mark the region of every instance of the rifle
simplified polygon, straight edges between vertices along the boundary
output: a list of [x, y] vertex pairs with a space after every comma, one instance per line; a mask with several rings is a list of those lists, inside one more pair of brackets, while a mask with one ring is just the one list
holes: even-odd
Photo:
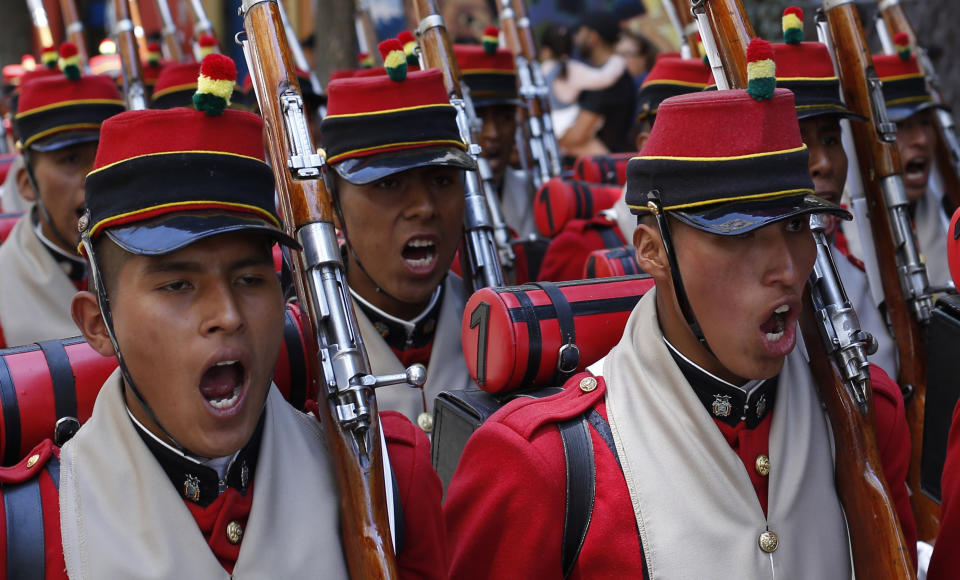
[[[837, 492], [846, 514], [855, 571], [858, 576], [869, 578], [914, 578], [913, 566], [888, 488], [883, 477], [874, 429], [872, 392], [866, 355], [875, 348], [874, 339], [860, 329], [856, 315], [845, 293], [824, 234], [825, 216], [811, 216], [811, 227], [817, 248], [817, 259], [804, 294], [804, 305], [800, 323], [810, 360], [811, 371], [826, 407], [835, 442], [835, 472]], [[723, 68], [730, 86], [747, 86], [745, 46], [752, 30], [740, 0], [694, 0], [695, 12], [700, 24], [709, 24], [700, 31], [706, 41], [706, 32], [717, 31], [713, 39], [721, 63], [744, 61], [743, 75]]]
[[139, 110], [148, 108], [142, 73], [141, 61], [136, 40], [134, 34], [135, 25], [131, 18], [128, 0], [113, 0], [115, 19], [114, 33], [121, 62], [121, 73], [127, 110]]
[[837, 57], [838, 71], [848, 108], [874, 121], [851, 125], [865, 191], [876, 253], [876, 262], [881, 271], [882, 286], [889, 318], [892, 323], [900, 362], [899, 384], [904, 391], [912, 443], [911, 459], [907, 480], [920, 540], [933, 540], [939, 527], [939, 509], [935, 502], [920, 491], [923, 421], [926, 390], [926, 353], [921, 327], [930, 321], [932, 306], [925, 267], [920, 260], [907, 208], [908, 203], [901, 175], [900, 159], [896, 145], [896, 125], [889, 120], [879, 82], [874, 71], [869, 51], [856, 7], [846, 0], [824, 2], [824, 10], [834, 47], [844, 47]]
[[681, 57], [686, 59], [691, 58], [700, 58], [697, 38], [698, 30], [697, 23], [694, 19], [691, 11], [689, 0], [665, 0], [661, 3], [679, 38]]
[[360, 52], [366, 52], [370, 57], [374, 59], [374, 66], [383, 66], [382, 57], [378, 49], [379, 42], [377, 32], [372, 18], [368, 0], [355, 0], [355, 24]]
[[27, 5], [30, 12], [32, 22], [40, 42], [42, 51], [46, 51], [54, 49], [54, 42], [52, 34], [44, 5], [42, 0], [27, 0]]
[[[188, 10], [194, 23], [194, 47], [195, 55], [200, 59], [200, 54], [199, 40], [201, 36], [206, 35], [216, 37], [212, 24], [208, 18], [201, 0], [189, 0], [187, 3]], [[219, 52], [218, 48], [215, 47], [215, 51]]]
[[300, 90], [276, 0], [243, 0], [240, 11], [245, 28], [236, 37], [243, 47], [264, 122], [268, 156], [275, 175], [281, 213], [289, 233], [296, 235], [304, 250], [292, 252], [294, 276], [305, 323], [305, 341], [312, 357], [309, 367], [311, 384], [317, 389], [318, 416], [323, 427], [337, 479], [340, 502], [341, 539], [351, 578], [398, 578], [388, 513], [382, 439], [374, 387], [402, 383], [421, 386], [427, 374], [421, 365], [415, 365], [398, 375], [372, 376], [348, 290], [334, 225], [334, 209], [326, 181], [326, 165], [311, 141]]
[[[299, 41], [290, 23], [285, 9], [282, 3], [278, 3], [277, 6], [279, 11], [287, 42], [289, 48], [296, 67], [308, 74], [311, 86], [315, 94], [319, 95], [324, 92], [318, 78], [310, 66], [303, 51]], [[320, 119], [326, 115], [325, 106], [321, 106]]]
[[[489, 210], [488, 196], [492, 193], [484, 187], [477, 172], [465, 171], [465, 239], [461, 247], [465, 264], [464, 277], [472, 291], [485, 287], [504, 285], [504, 276], [498, 259], [496, 242]], [[419, 24], [420, 47], [423, 62], [426, 68], [438, 68], [442, 73], [445, 87], [457, 112], [457, 121], [463, 140], [467, 143], [470, 154], [480, 163], [480, 147], [472, 140], [470, 119], [460, 84], [460, 72], [442, 17], [437, 9], [436, 0], [416, 0], [415, 5]]]
[[[880, 5], [876, 28], [883, 45], [884, 52], [889, 53], [895, 52], [891, 39], [898, 33], [906, 33], [911, 40], [917, 59], [935, 103], [943, 105], [944, 101], [940, 88], [939, 78], [925, 48], [917, 43], [917, 36], [901, 4], [887, 0], [878, 0]], [[945, 189], [944, 194], [949, 203], [949, 213], [952, 214], [960, 204], [960, 143], [957, 138], [956, 127], [951, 111], [938, 107], [934, 114], [937, 125], [937, 141], [934, 146], [938, 170], [944, 181]]]
[[60, 6], [64, 21], [67, 40], [77, 46], [80, 69], [89, 73], [89, 62], [87, 49], [85, 40], [83, 23], [79, 18], [76, 5], [74, 0], [60, 0]]
[[163, 48], [167, 58], [176, 62], [183, 61], [183, 52], [178, 31], [172, 17], [169, 6], [168, 0], [154, 0], [162, 25]]

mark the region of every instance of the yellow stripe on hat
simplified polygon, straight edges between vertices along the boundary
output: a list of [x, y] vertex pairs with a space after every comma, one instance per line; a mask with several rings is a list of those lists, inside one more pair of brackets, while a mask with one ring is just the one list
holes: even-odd
[[80, 130], [90, 130], [97, 131], [100, 127], [100, 123], [77, 123], [54, 127], [38, 133], [30, 137], [27, 141], [23, 142], [22, 147], [26, 148], [37, 141], [51, 135], [61, 132]]
[[148, 157], [181, 154], [197, 154], [220, 155], [228, 157], [235, 157], [255, 161], [266, 165], [264, 161], [255, 157], [234, 153], [222, 151], [198, 150], [178, 150], [176, 151], [167, 151], [151, 153], [129, 157], [103, 166], [95, 169], [88, 173], [87, 177], [97, 173], [127, 162]]
[[[814, 194], [814, 190], [807, 188], [798, 188], [800, 189], [782, 190], [773, 192], [729, 197], [725, 198], [712, 199], [684, 204], [663, 207], [661, 211], [673, 211], [737, 201], [745, 201], [761, 199], [775, 199], [775, 198], [792, 196], [800, 194]], [[638, 205], [628, 204], [629, 209], [641, 211], [649, 211], [646, 205]]]
[[747, 154], [738, 156], [720, 157], [694, 157], [672, 156], [643, 156], [635, 157], [631, 159], [652, 160], [692, 161], [695, 162], [709, 162], [714, 161], [718, 162], [727, 161], [766, 157], [785, 154], [795, 153], [807, 149], [805, 144], [801, 146], [785, 150]]
[[356, 113], [347, 113], [325, 116], [325, 120], [329, 119], [346, 118], [361, 117], [374, 115], [378, 115], [435, 108], [442, 109], [453, 109], [452, 105], [448, 103], [438, 103], [436, 104], [420, 105], [409, 107], [403, 107], [399, 108]]
[[14, 119], [21, 119], [27, 116], [57, 108], [82, 105], [115, 105], [124, 106], [123, 100], [105, 99], [77, 99], [79, 100], [62, 101], [34, 108], [29, 110], [18, 112]]
[[89, 235], [92, 239], [98, 230], [106, 227], [110, 227], [110, 223], [123, 220], [141, 214], [152, 213], [158, 210], [169, 209], [173, 211], [180, 209], [190, 211], [192, 206], [208, 206], [213, 205], [222, 207], [226, 209], [235, 209], [256, 214], [263, 217], [270, 223], [278, 227], [281, 225], [270, 213], [262, 208], [253, 205], [213, 200], [194, 200], [155, 205], [108, 217], [98, 222], [90, 229]]
[[382, 150], [392, 150], [398, 148], [413, 146], [417, 148], [421, 148], [442, 145], [449, 145], [454, 146], [462, 150], [466, 150], [466, 146], [463, 142], [455, 140], [432, 140], [428, 141], [421, 141], [403, 142], [385, 143], [374, 146], [346, 151], [342, 153], [327, 159], [327, 163], [336, 163], [348, 157], [373, 151]]

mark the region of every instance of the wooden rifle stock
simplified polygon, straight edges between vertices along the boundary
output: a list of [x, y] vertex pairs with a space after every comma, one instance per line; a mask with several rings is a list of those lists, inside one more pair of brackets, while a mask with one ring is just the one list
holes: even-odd
[[800, 319], [801, 328], [810, 359], [810, 368], [829, 417], [835, 444], [835, 475], [838, 494], [845, 512], [851, 540], [855, 573], [858, 578], [914, 579], [913, 565], [883, 473], [874, 431], [874, 405], [868, 380], [866, 388], [868, 408], [866, 415], [858, 407], [854, 396], [840, 380], [821, 339], [808, 286], [804, 293], [803, 308]]
[[173, 20], [169, 7], [168, 0], [154, 0], [156, 8], [161, 20], [163, 44], [167, 58], [175, 62], [180, 62], [184, 60], [182, 47], [177, 29]]
[[[898, 180], [901, 172], [899, 155], [895, 141], [885, 140], [873, 122], [851, 123], [865, 192], [887, 310], [895, 336], [900, 365], [899, 383], [904, 390], [912, 445], [911, 460], [907, 478], [919, 539], [929, 541], [935, 539], [939, 526], [939, 507], [920, 490], [920, 475], [926, 383], [926, 353], [919, 321], [924, 308], [929, 312], [929, 296], [910, 296], [916, 304], [909, 303], [901, 273], [907, 267], [897, 258], [906, 245], [915, 244], [909, 231], [901, 233], [907, 237], [905, 242], [898, 242], [894, 231], [909, 229], [893, 219], [888, 210], [890, 203], [885, 197], [884, 180]], [[828, 9], [825, 1], [826, 15], [833, 44], [837, 49], [836, 59], [847, 108], [872, 120], [880, 120], [878, 106], [871, 101], [871, 91], [879, 91], [879, 87], [870, 83], [876, 77], [860, 20], [854, 3], [832, 2]], [[905, 212], [905, 192], [901, 201]], [[878, 103], [882, 108], [882, 96]]]
[[79, 18], [74, 0], [60, 0], [60, 7], [65, 27], [66, 37], [68, 41], [77, 46], [80, 68], [85, 71], [89, 70], [89, 61], [84, 32], [84, 27], [82, 22]]
[[[862, 370], [858, 384], [849, 384], [840, 375], [836, 360], [827, 353], [817, 321], [811, 292], [816, 291], [808, 284], [804, 294], [801, 328], [810, 358], [810, 367], [827, 411], [835, 443], [835, 480], [837, 493], [846, 515], [855, 572], [858, 577], [871, 578], [909, 579], [914, 577], [913, 567], [893, 503], [883, 477], [874, 430], [872, 395], [869, 374]], [[714, 39], [723, 63], [744, 61], [743, 69], [724, 69], [730, 86], [747, 86], [746, 49], [752, 29], [739, 0], [706, 0], [705, 14], [715, 34]], [[825, 261], [833, 261], [824, 242], [818, 251]], [[843, 287], [831, 266], [835, 283]], [[860, 404], [854, 388], [860, 388]], [[832, 275], [825, 270], [822, 275]]]
[[682, 58], [701, 58], [698, 43], [698, 28], [692, 13], [690, 0], [664, 0], [663, 6], [674, 28], [680, 42], [681, 54]]
[[[345, 280], [333, 224], [334, 212], [332, 200], [323, 178], [325, 168], [311, 142], [302, 105], [302, 98], [276, 0], [243, 0], [242, 9], [245, 37], [244, 48], [264, 122], [268, 156], [274, 171], [281, 212], [289, 232], [295, 234], [305, 249], [294, 253], [294, 273], [301, 309], [305, 317], [304, 334], [310, 354], [310, 382], [317, 389], [318, 411], [336, 475], [340, 502], [341, 540], [350, 577], [360, 579], [395, 579], [398, 575], [388, 517], [381, 435], [372, 383], [389, 384], [371, 377]], [[318, 574], [322, 575], [323, 562], [318, 562]]]
[[358, 32], [358, 39], [362, 39], [363, 47], [361, 47], [374, 61], [374, 66], [383, 66], [383, 59], [378, 48], [379, 42], [378, 37], [371, 13], [368, 0], [355, 0], [355, 15]]
[[[935, 153], [938, 169], [944, 182], [945, 189], [944, 194], [949, 203], [951, 214], [960, 204], [960, 153], [954, 120], [951, 111], [939, 110], [934, 112], [937, 123], [937, 141], [935, 145]], [[940, 89], [937, 75], [924, 49], [917, 41], [917, 36], [902, 5], [898, 2], [878, 0], [880, 5], [880, 14], [889, 36], [893, 37], [898, 33], [902, 32], [908, 35], [917, 53], [917, 60], [927, 80], [927, 86], [933, 96], [934, 101], [941, 105], [944, 101]]]
[[42, 0], [27, 0], [27, 4], [33, 25], [41, 46], [41, 50], [47, 50], [54, 47], [54, 41], [44, 5]]
[[[747, 71], [746, 50], [750, 41], [755, 35], [741, 0], [692, 0], [693, 12], [698, 15], [698, 21], [704, 17], [709, 25], [709, 30], [704, 30], [701, 22], [701, 34], [706, 46], [709, 42], [708, 35], [712, 37], [717, 47], [724, 75], [730, 89], [747, 89]], [[716, 77], [717, 70], [711, 62]], [[716, 79], [719, 87], [720, 79]]]
[[[464, 241], [461, 245], [462, 272], [469, 288], [474, 291], [484, 287], [504, 285], [504, 275], [498, 256], [498, 250], [489, 209], [491, 203], [496, 203], [489, 197], [494, 194], [484, 186], [477, 171], [465, 171], [465, 190]], [[479, 159], [480, 147], [475, 144], [471, 134], [473, 130], [460, 84], [461, 72], [442, 18], [435, 0], [415, 0], [415, 6], [419, 22], [420, 50], [425, 68], [435, 68], [441, 71], [445, 88], [457, 113], [457, 120], [461, 135], [468, 146], [468, 150], [475, 159]]]
[[140, 55], [134, 33], [135, 25], [131, 17], [128, 0], [114, 0], [113, 3], [116, 21], [115, 32], [117, 48], [121, 61], [121, 68], [126, 106], [128, 110], [139, 110], [147, 108], [146, 94], [144, 87]]

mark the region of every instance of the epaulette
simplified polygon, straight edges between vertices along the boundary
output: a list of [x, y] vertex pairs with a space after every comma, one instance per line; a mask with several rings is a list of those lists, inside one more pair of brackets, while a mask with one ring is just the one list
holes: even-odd
[[562, 392], [543, 398], [531, 398], [519, 397], [493, 415], [487, 420], [498, 422], [512, 429], [525, 438], [529, 438], [536, 430], [548, 423], [557, 423], [578, 416], [601, 400], [605, 393], [605, 384], [602, 377], [596, 377], [587, 371], [573, 376], [565, 383]]
[[22, 483], [31, 479], [36, 478], [48, 463], [52, 457], [59, 458], [59, 450], [50, 439], [46, 439], [37, 445], [16, 464], [8, 467], [0, 467], [0, 484], [5, 485]]

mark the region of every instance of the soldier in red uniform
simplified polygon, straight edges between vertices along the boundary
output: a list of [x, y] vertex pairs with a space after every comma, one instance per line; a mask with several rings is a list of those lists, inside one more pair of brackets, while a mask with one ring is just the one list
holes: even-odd
[[19, 192], [31, 202], [27, 215], [19, 221], [0, 251], [0, 346], [16, 346], [44, 340], [74, 336], [79, 333], [70, 315], [70, 300], [77, 290], [85, 287], [85, 263], [76, 251], [78, 220], [84, 209], [84, 179], [93, 164], [101, 122], [123, 110], [123, 101], [113, 81], [105, 76], [81, 76], [75, 64], [76, 74], [69, 78], [63, 73], [46, 69], [24, 75], [14, 120], [24, 167], [17, 172]]
[[380, 408], [400, 411], [427, 431], [432, 429], [433, 398], [443, 389], [468, 387], [472, 382], [464, 362], [459, 329], [467, 294], [462, 279], [448, 270], [462, 237], [464, 206], [464, 171], [476, 168], [460, 136], [454, 110], [443, 87], [441, 72], [435, 69], [407, 73], [404, 53], [397, 49], [386, 56], [387, 71], [334, 80], [328, 86], [328, 113], [321, 125], [325, 153], [335, 173], [335, 196], [341, 230], [346, 238], [345, 259], [350, 290], [356, 305], [358, 324], [375, 374], [398, 373], [417, 362], [427, 366], [427, 378], [422, 390], [399, 385], [377, 389]]
[[[347, 577], [339, 533], [338, 490], [319, 422], [285, 403], [270, 377], [282, 341], [284, 304], [271, 253], [272, 244], [298, 245], [282, 231], [274, 206], [274, 178], [263, 158], [263, 123], [251, 113], [223, 109], [226, 99], [216, 81], [201, 102], [204, 112], [182, 108], [122, 113], [104, 124], [95, 165], [86, 182], [87, 213], [81, 223], [83, 253], [89, 258], [96, 293], [82, 292], [73, 301], [72, 314], [92, 347], [105, 356], [117, 356], [121, 364], [100, 390], [91, 419], [60, 450], [45, 441], [16, 467], [0, 469], [2, 529], [17, 531], [0, 537], [0, 557], [10, 578], [243, 578]], [[443, 578], [446, 566], [440, 482], [429, 467], [427, 437], [396, 413], [384, 412], [382, 420], [395, 487], [396, 533], [401, 577]]]
[[471, 438], [447, 491], [445, 513], [453, 549], [452, 577], [588, 578], [597, 577], [777, 578], [784, 577], [849, 578], [851, 574], [845, 519], [835, 490], [831, 438], [803, 349], [795, 349], [801, 297], [817, 253], [809, 229], [810, 213], [846, 214], [839, 207], [815, 197], [790, 91], [773, 89], [773, 77], [742, 90], [699, 93], [665, 99], [643, 154], [628, 169], [627, 202], [641, 218], [633, 238], [640, 266], [654, 278], [657, 286], [641, 299], [627, 323], [622, 340], [590, 373], [573, 377], [562, 393], [546, 399], [514, 401], [486, 422]]

